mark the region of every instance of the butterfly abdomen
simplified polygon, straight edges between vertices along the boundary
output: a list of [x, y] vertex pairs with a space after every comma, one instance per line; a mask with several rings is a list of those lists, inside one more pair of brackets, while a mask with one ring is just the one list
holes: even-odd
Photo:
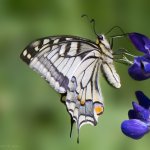
[[104, 76], [110, 85], [111, 85], [116, 88], [120, 88], [121, 87], [120, 78], [116, 71], [114, 64], [114, 60], [112, 59], [114, 59], [112, 54], [112, 50], [109, 43], [103, 34], [103, 40], [99, 41], [99, 45], [101, 52], [102, 61], [101, 66], [101, 71], [102, 71]]

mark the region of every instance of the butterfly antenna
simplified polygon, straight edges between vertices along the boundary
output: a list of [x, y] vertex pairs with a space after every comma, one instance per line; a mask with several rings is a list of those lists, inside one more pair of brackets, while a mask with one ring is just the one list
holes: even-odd
[[89, 22], [90, 22], [91, 19], [90, 19], [88, 15], [84, 14], [80, 16], [83, 17], [81, 18], [86, 17]]
[[82, 17], [86, 17], [89, 22], [92, 23], [92, 28], [94, 32], [94, 34], [98, 36], [97, 32], [96, 34], [95, 25], [95, 20], [93, 19], [91, 19], [87, 16], [89, 15], [84, 14], [80, 17], [84, 18]]
[[96, 36], [97, 35], [98, 36], [97, 32], [96, 34], [95, 24], [95, 20], [94, 19], [90, 19], [92, 20], [89, 22], [91, 22], [93, 26], [93, 30]]
[[110, 33], [111, 32], [113, 32], [111, 31], [118, 28], [121, 32], [123, 37], [125, 34], [126, 36], [126, 34], [120, 26], [115, 26], [113, 27], [108, 31], [104, 34], [106, 35]]

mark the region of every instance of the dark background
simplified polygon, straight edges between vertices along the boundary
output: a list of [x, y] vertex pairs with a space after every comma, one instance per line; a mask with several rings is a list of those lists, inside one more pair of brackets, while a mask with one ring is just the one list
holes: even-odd
[[[105, 33], [116, 24], [123, 28], [125, 32], [131, 32], [136, 31], [150, 36], [150, 0], [95, 0], [44, 0], [40, 1], [34, 0], [0, 0], [0, 150], [18, 150], [22, 149], [29, 150], [47, 150], [51, 149], [58, 150], [69, 149], [73, 150], [77, 149], [88, 150], [94, 149], [105, 150], [144, 150], [149, 149], [149, 141], [150, 135], [147, 135], [140, 140], [136, 141], [126, 137], [122, 133], [120, 129], [120, 125], [123, 120], [127, 118], [127, 110], [132, 107], [130, 102], [136, 99], [134, 93], [137, 90], [143, 90], [146, 95], [150, 96], [149, 86], [150, 82], [149, 80], [143, 81], [142, 82], [134, 81], [128, 76], [127, 70], [128, 66], [116, 63], [115, 64], [118, 72], [121, 78], [122, 86], [120, 89], [115, 89], [108, 85], [104, 78], [100, 79], [103, 94], [105, 102], [105, 113], [101, 116], [100, 116], [98, 125], [95, 127], [88, 125], [81, 128], [80, 137], [80, 144], [76, 144], [77, 132], [76, 127], [74, 127], [72, 138], [69, 138], [70, 126], [70, 118], [64, 106], [60, 102], [60, 96], [37, 74], [30, 69], [20, 60], [19, 55], [27, 44], [33, 40], [45, 36], [63, 34], [76, 35], [88, 38], [95, 41], [95, 36], [93, 33], [87, 20], [80, 17], [82, 14], [86, 14], [95, 19], [96, 21], [96, 29], [98, 33]], [[122, 38], [115, 41], [114, 49], [120, 48], [120, 46], [126, 48], [132, 53], [136, 54], [136, 51], [127, 38]]]

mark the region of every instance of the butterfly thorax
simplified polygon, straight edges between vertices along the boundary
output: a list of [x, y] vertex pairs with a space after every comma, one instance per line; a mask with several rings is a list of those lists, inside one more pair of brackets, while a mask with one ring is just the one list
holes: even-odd
[[96, 42], [96, 43], [100, 50], [102, 59], [103, 59], [103, 62], [112, 63], [113, 63], [113, 55], [112, 54], [113, 52], [107, 39], [106, 39], [104, 35], [101, 35], [97, 37]]

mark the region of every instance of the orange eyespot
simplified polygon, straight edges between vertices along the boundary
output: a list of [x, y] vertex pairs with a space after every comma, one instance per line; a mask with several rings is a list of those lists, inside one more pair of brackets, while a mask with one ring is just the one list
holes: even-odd
[[95, 109], [96, 114], [99, 115], [103, 112], [103, 107], [101, 106], [95, 106], [94, 111]]

